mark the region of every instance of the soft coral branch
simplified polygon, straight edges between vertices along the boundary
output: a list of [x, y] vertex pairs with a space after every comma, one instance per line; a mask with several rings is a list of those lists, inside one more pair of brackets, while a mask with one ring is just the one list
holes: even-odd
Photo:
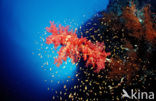
[[63, 60], [66, 61], [68, 57], [72, 59], [72, 62], [78, 62], [79, 59], [83, 57], [84, 61], [86, 61], [86, 66], [91, 65], [93, 66], [93, 68], [97, 67], [96, 70], [96, 72], [99, 72], [100, 70], [105, 68], [105, 64], [107, 56], [111, 55], [110, 54], [110, 53], [105, 52], [105, 48], [104, 43], [102, 43], [96, 42], [95, 44], [83, 37], [79, 38], [77, 37], [76, 30], [73, 32], [74, 31], [69, 31], [69, 27], [64, 27], [60, 25], [59, 24], [59, 28], [57, 28], [55, 24], [51, 22], [51, 26], [46, 28], [48, 32], [52, 33], [52, 35], [48, 36], [46, 39], [46, 43], [49, 44], [54, 44], [55, 49], [56, 48], [60, 45], [63, 45], [58, 53], [58, 58], [55, 59], [55, 63], [59, 63], [57, 65], [58, 67], [61, 63], [62, 65]]
[[131, 1], [131, 6], [129, 7], [128, 5], [123, 11], [122, 16], [125, 20], [125, 25], [128, 30], [130, 30], [131, 34], [130, 35], [140, 39], [140, 37], [141, 39], [143, 35], [142, 30], [142, 26], [137, 16], [136, 17], [136, 12], [137, 10], [134, 3], [132, 2]]
[[139, 39], [143, 38], [147, 40], [148, 41], [154, 41], [155, 43], [156, 35], [156, 30], [154, 24], [152, 20], [151, 15], [149, 8], [149, 6], [144, 7], [143, 9], [144, 13], [143, 11], [144, 19], [142, 20], [144, 20], [142, 24], [139, 20], [139, 19], [136, 14], [137, 8], [136, 10], [135, 5], [132, 1], [131, 3], [131, 4], [130, 8], [128, 5], [123, 11], [122, 16], [125, 20], [125, 25], [127, 28], [131, 33], [130, 35], [135, 37]]
[[148, 41], [156, 39], [156, 29], [154, 27], [154, 23], [153, 23], [150, 15], [152, 15], [150, 13], [149, 6], [145, 6], [147, 7], [144, 7], [144, 19], [145, 31], [147, 40], [150, 40]]

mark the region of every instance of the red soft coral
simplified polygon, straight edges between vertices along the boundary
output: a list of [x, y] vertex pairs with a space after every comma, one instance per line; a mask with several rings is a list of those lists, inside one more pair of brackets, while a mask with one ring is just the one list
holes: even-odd
[[83, 58], [86, 62], [86, 66], [91, 65], [95, 68], [96, 66], [96, 72], [99, 72], [100, 70], [105, 68], [105, 64], [107, 56], [111, 55], [110, 54], [105, 52], [105, 48], [104, 43], [102, 43], [96, 42], [95, 44], [83, 37], [79, 38], [77, 37], [76, 30], [73, 32], [74, 31], [69, 31], [69, 27], [64, 27], [60, 25], [58, 29], [55, 24], [51, 22], [51, 26], [46, 28], [48, 32], [52, 33], [52, 35], [48, 36], [46, 39], [46, 43], [49, 44], [54, 44], [55, 49], [56, 48], [60, 45], [63, 45], [58, 53], [58, 58], [55, 59], [55, 63], [58, 63], [57, 67], [58, 66], [61, 64], [62, 64], [63, 60], [66, 61], [68, 57], [72, 59], [72, 62], [78, 62], [79, 59], [83, 57]]

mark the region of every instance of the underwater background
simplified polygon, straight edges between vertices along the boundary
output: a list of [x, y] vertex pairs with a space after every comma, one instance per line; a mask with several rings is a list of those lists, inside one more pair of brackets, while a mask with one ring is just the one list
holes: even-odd
[[[44, 34], [46, 25], [47, 27], [51, 20], [65, 25], [64, 21], [68, 22], [66, 25], [70, 24], [73, 19], [77, 25], [71, 25], [76, 28], [78, 26], [95, 14], [97, 12], [106, 8], [108, 1], [106, 0], [98, 0], [100, 1], [92, 0], [93, 1], [87, 0], [74, 0], [76, 1], [70, 0], [66, 1], [62, 0], [1, 0], [0, 3], [0, 33], [0, 75], [1, 79], [0, 84], [1, 85], [0, 89], [1, 95], [3, 99], [0, 101], [46, 101], [51, 99], [52, 97], [51, 93], [47, 90], [50, 84], [43, 82], [52, 76], [49, 73], [44, 71], [41, 67], [43, 63], [38, 56], [33, 56], [32, 53], [39, 47], [35, 43], [36, 41], [40, 42], [40, 34]], [[63, 73], [61, 77], [65, 76]], [[66, 72], [71, 72], [69, 71], [63, 71]]]
[[[35, 101], [72, 100], [101, 100], [105, 101], [114, 100], [121, 100], [122, 89], [141, 89], [147, 91], [156, 91], [152, 88], [155, 84], [155, 71], [156, 63], [155, 65], [156, 39], [155, 31], [156, 13], [156, 4], [154, 0], [87, 0], [70, 0], [66, 1], [60, 0], [13, 0], [1, 0], [0, 3], [0, 66], [0, 75], [1, 79], [0, 83], [1, 101]], [[57, 58], [60, 45], [55, 51], [55, 46], [46, 44], [46, 38], [52, 33], [48, 33], [46, 27], [50, 25], [49, 21], [54, 21], [57, 27], [60, 23], [63, 27], [69, 25], [70, 29], [76, 29], [78, 38], [85, 37], [93, 43], [98, 42], [104, 42], [106, 47], [104, 51], [112, 53], [108, 58], [112, 61], [113, 65], [106, 62], [105, 68], [98, 73], [94, 72], [94, 68], [92, 68], [92, 64], [86, 65], [86, 61], [82, 59], [75, 65], [69, 57], [58, 68], [54, 62], [54, 57]], [[132, 2], [135, 4], [137, 17], [142, 26], [141, 27], [134, 22], [135, 17], [133, 16], [131, 20], [127, 18], [127, 12], [131, 11], [133, 6]], [[150, 6], [152, 27], [147, 25], [151, 24], [149, 19], [145, 24], [144, 8], [150, 3]], [[147, 37], [142, 36], [140, 33], [149, 33]], [[137, 35], [131, 35], [129, 35], [134, 32], [141, 36], [139, 39]], [[148, 27], [154, 32], [149, 32], [145, 29]], [[121, 67], [120, 70], [115, 68]], [[135, 29], [133, 26], [136, 24]], [[126, 10], [124, 11], [124, 6]]]

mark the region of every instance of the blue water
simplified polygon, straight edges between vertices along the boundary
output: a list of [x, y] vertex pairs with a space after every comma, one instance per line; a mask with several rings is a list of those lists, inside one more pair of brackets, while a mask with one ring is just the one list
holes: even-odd
[[[41, 67], [44, 61], [36, 55], [32, 55], [32, 52], [37, 52], [34, 50], [38, 48], [38, 44], [35, 44], [35, 42], [40, 42], [39, 36], [45, 31], [45, 27], [50, 26], [49, 21], [54, 21], [58, 24], [67, 25], [71, 25], [71, 28], [77, 28], [86, 21], [99, 11], [104, 10], [107, 6], [109, 0], [1, 0], [0, 3], [0, 76], [2, 77], [0, 83], [3, 96], [6, 100], [13, 101], [46, 101], [52, 97], [51, 93], [46, 89], [52, 84], [44, 80], [50, 80], [51, 76], [49, 71], [44, 71]], [[72, 76], [72, 72], [77, 69], [69, 70], [58, 68], [63, 72], [60, 72], [61, 75], [55, 79], [65, 79], [66, 73], [70, 76]], [[70, 63], [65, 66], [71, 67]], [[72, 67], [76, 68], [73, 64]], [[57, 67], [53, 66], [54, 68]], [[45, 60], [48, 61], [50, 60]], [[51, 85], [54, 86], [56, 85]]]

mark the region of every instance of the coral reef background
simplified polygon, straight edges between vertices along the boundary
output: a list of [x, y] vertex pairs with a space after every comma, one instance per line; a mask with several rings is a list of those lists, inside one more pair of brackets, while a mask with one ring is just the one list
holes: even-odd
[[[156, 48], [156, 5], [155, 0], [110, 0], [107, 9], [103, 9], [81, 25], [78, 19], [88, 19], [82, 13], [88, 6], [90, 12], [92, 12], [91, 7], [100, 8], [94, 2], [98, 0], [88, 2], [83, 0], [86, 3], [83, 3], [79, 0], [76, 3], [72, 1], [69, 2], [63, 1], [54, 2], [47, 0], [49, 2], [31, 0], [23, 1], [17, 0], [13, 1], [9, 0], [2, 0], [0, 4], [1, 21], [0, 44], [0, 76], [2, 77], [0, 85], [1, 86], [0, 91], [3, 97], [2, 101], [25, 101], [66, 100], [66, 101], [71, 100], [109, 100], [130, 100], [126, 98], [121, 98], [123, 88], [128, 92], [132, 89], [144, 91], [151, 91], [155, 92], [154, 86], [155, 86]], [[49, 25], [49, 18], [54, 22], [59, 19], [61, 20], [55, 23], [58, 24], [64, 22], [63, 26], [55, 26], [52, 22], [50, 27], [44, 28]], [[71, 20], [73, 17], [77, 22], [76, 27], [79, 26], [76, 32], [69, 30], [75, 27]], [[72, 18], [66, 21], [61, 21], [66, 17]], [[106, 7], [102, 3], [98, 3], [104, 8]], [[58, 69], [54, 63], [58, 63], [57, 66], [61, 65]], [[32, 49], [39, 47], [36, 52]], [[67, 27], [62, 27], [65, 25], [70, 25]], [[85, 7], [82, 11], [81, 6]], [[57, 14], [56, 18], [52, 17]], [[90, 15], [92, 14], [86, 13]], [[57, 49], [54, 48], [61, 48]]]

